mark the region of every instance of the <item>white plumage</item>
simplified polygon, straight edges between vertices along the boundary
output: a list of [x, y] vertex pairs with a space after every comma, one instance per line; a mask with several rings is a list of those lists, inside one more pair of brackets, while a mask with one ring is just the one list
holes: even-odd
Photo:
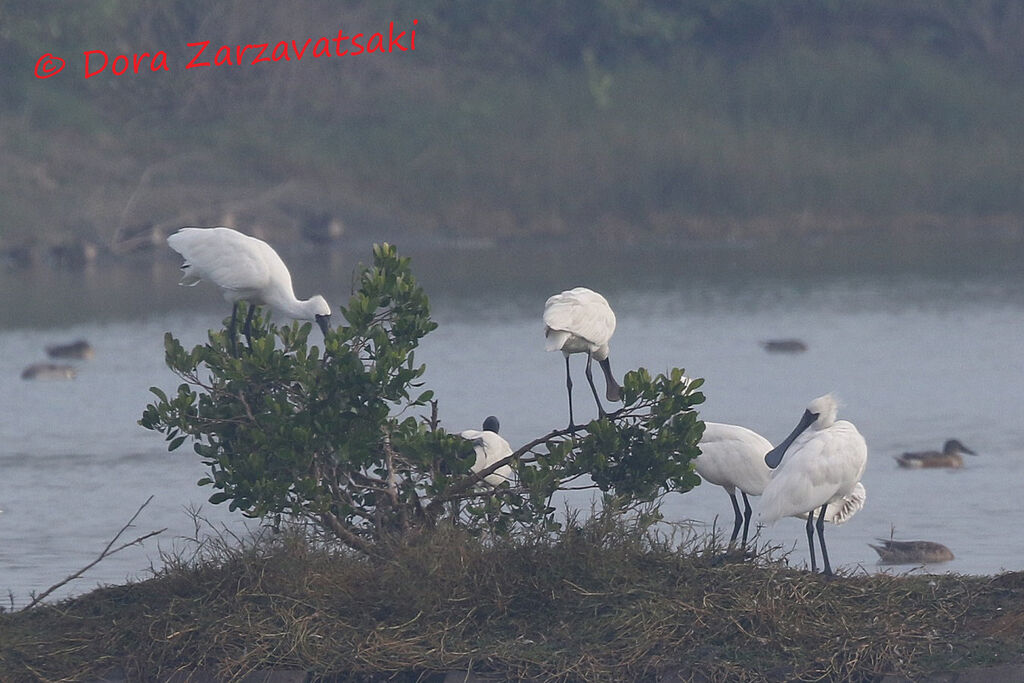
[[[772, 471], [764, 461], [764, 456], [773, 446], [768, 440], [751, 430], [741, 426], [706, 421], [703, 435], [699, 443], [701, 454], [694, 462], [695, 471], [706, 481], [723, 487], [731, 498], [734, 512], [734, 527], [730, 542], [734, 543], [742, 526], [742, 546], [746, 547], [749, 524], [752, 513], [747, 495], [760, 496], [771, 477]], [[745, 505], [742, 515], [735, 493], [736, 489], [740, 490]]]
[[[742, 526], [742, 547], [746, 546], [750, 519], [753, 513], [747, 496], [761, 496], [775, 472], [765, 463], [765, 456], [772, 448], [771, 442], [756, 432], [742, 426], [704, 421], [705, 429], [699, 444], [701, 454], [694, 462], [695, 471], [706, 481], [724, 488], [732, 500], [734, 513], [734, 527], [730, 542], [734, 543]], [[859, 481], [850, 494], [828, 505], [825, 514], [825, 521], [837, 525], [844, 523], [863, 507], [867, 493]], [[744, 505], [742, 515], [735, 493], [736, 489], [740, 490]], [[793, 515], [805, 520], [807, 514]]]
[[[465, 430], [459, 434], [464, 439], [474, 442], [475, 461], [471, 468], [474, 473], [478, 473], [512, 454], [513, 450], [507, 441], [498, 434], [499, 424], [497, 417], [491, 416], [483, 422], [483, 430]], [[505, 464], [483, 478], [486, 483], [496, 487], [505, 482], [512, 482], [514, 474], [510, 464]]]
[[546, 351], [562, 350], [566, 361], [566, 382], [569, 400], [570, 429], [574, 427], [572, 404], [572, 383], [569, 371], [569, 355], [577, 353], [587, 353], [586, 374], [601, 416], [606, 415], [593, 382], [591, 364], [593, 359], [598, 361], [605, 375], [607, 401], [617, 401], [621, 400], [621, 388], [612, 375], [608, 358], [610, 350], [609, 343], [616, 326], [615, 315], [607, 301], [602, 295], [582, 286], [549, 297], [546, 302], [543, 317], [545, 327]]
[[257, 305], [266, 305], [279, 314], [291, 319], [316, 321], [326, 336], [331, 312], [329, 305], [321, 295], [316, 295], [307, 300], [298, 300], [293, 291], [291, 276], [287, 267], [275, 250], [265, 242], [226, 227], [200, 228], [186, 226], [167, 238], [168, 245], [183, 257], [181, 286], [192, 286], [205, 279], [218, 286], [226, 300], [233, 304], [231, 335], [234, 344], [234, 329], [238, 302], [245, 301], [250, 304], [245, 330], [247, 335], [254, 310]]
[[788, 438], [764, 457], [768, 465], [778, 468], [762, 494], [760, 520], [768, 524], [785, 516], [807, 516], [807, 531], [810, 550], [812, 571], [816, 569], [813, 542], [814, 511], [818, 511], [817, 528], [826, 574], [832, 574], [824, 541], [823, 526], [827, 505], [838, 502], [849, 496], [855, 498], [850, 506], [856, 507], [855, 492], [866, 467], [867, 447], [865, 440], [853, 424], [843, 420], [836, 420], [838, 409], [835, 399], [830, 394], [812, 400], [800, 422]]
[[[830, 502], [826, 507], [824, 521], [838, 526], [846, 522], [854, 515], [863, 508], [866, 501], [866, 490], [862, 483], [858, 482], [851, 492], [838, 501]], [[800, 518], [805, 518], [810, 512], [800, 516]]]

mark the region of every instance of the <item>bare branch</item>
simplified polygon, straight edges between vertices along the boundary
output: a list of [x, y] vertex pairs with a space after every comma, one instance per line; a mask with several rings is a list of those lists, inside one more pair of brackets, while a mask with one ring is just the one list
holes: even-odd
[[354, 533], [334, 515], [330, 513], [322, 513], [322, 519], [325, 525], [344, 543], [350, 547], [365, 554], [372, 556], [375, 549], [373, 545]]
[[103, 560], [129, 547], [140, 544], [150, 538], [164, 532], [166, 528], [150, 532], [131, 541], [114, 548], [113, 547], [118, 540], [132, 525], [142, 511], [151, 501], [153, 497], [152, 494], [138, 509], [129, 520], [111, 540], [95, 560], [66, 578], [50, 587], [42, 593], [34, 597], [32, 601], [21, 610], [25, 611], [33, 607], [55, 591], [72, 581], [80, 577], [87, 571]]

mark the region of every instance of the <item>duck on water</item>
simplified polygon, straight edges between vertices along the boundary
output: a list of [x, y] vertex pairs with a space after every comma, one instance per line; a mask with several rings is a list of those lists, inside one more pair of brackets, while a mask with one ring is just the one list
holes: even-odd
[[943, 544], [929, 541], [901, 541], [877, 539], [882, 545], [868, 544], [879, 554], [879, 564], [928, 564], [946, 562], [955, 559], [951, 550]]
[[945, 442], [942, 451], [906, 452], [896, 457], [898, 463], [901, 467], [913, 469], [922, 468], [961, 468], [963, 464], [963, 454], [977, 455], [974, 451], [966, 447], [958, 439], [950, 439]]

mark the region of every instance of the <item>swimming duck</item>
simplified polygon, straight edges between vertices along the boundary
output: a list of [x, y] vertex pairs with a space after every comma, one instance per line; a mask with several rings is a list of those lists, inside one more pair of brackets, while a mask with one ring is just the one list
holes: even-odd
[[976, 455], [976, 453], [954, 438], [945, 442], [942, 452], [933, 451], [917, 452], [906, 452], [899, 456], [895, 456], [900, 466], [906, 468], [936, 468], [940, 467], [953, 468], [959, 468], [963, 466], [963, 454]]
[[901, 541], [876, 539], [884, 545], [880, 546], [869, 544], [879, 555], [879, 564], [924, 564], [946, 562], [955, 559], [949, 548], [939, 543], [927, 541]]
[[25, 368], [21, 374], [21, 378], [25, 380], [58, 380], [75, 379], [77, 372], [71, 365], [62, 365], [47, 363], [36, 363]]
[[806, 343], [799, 339], [793, 338], [791, 339], [770, 339], [761, 342], [761, 346], [768, 352], [775, 353], [801, 353], [806, 351], [808, 347]]
[[46, 353], [52, 358], [80, 359], [84, 360], [93, 358], [95, 354], [93, 347], [85, 339], [81, 339], [74, 342], [66, 344], [46, 346]]

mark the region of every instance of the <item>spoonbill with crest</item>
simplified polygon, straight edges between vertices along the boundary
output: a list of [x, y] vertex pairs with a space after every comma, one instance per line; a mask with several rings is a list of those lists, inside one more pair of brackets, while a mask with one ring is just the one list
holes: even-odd
[[[742, 548], [746, 547], [749, 527], [752, 511], [748, 496], [761, 496], [775, 472], [765, 463], [765, 455], [772, 450], [772, 443], [759, 434], [743, 426], [705, 421], [705, 430], [699, 443], [701, 454], [694, 462], [695, 471], [707, 482], [723, 487], [731, 498], [734, 514], [734, 528], [729, 544], [734, 544], [742, 526]], [[849, 494], [827, 505], [824, 521], [838, 525], [846, 521], [862, 508], [866, 497], [866, 491], [859, 482]], [[736, 489], [740, 490], [744, 505], [742, 514], [735, 493]], [[807, 514], [793, 515], [805, 519]]]
[[[809, 546], [812, 572], [816, 570], [813, 536], [816, 525], [826, 575], [832, 575], [823, 530], [828, 505], [839, 501], [853, 493], [865, 470], [868, 452], [864, 438], [852, 423], [837, 419], [838, 405], [831, 393], [812, 400], [797, 426], [787, 438], [764, 456], [766, 464], [776, 470], [763, 492], [760, 517], [767, 524], [786, 516], [807, 516], [806, 529]], [[820, 510], [815, 523], [815, 510]]]

